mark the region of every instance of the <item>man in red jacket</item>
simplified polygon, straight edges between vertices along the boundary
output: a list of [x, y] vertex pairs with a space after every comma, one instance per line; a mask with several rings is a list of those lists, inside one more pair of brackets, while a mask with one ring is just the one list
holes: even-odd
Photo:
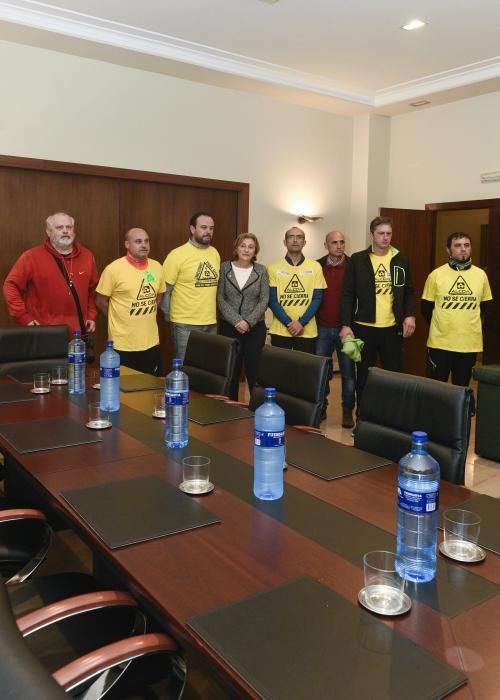
[[[74, 330], [84, 330], [88, 333], [94, 333], [97, 313], [95, 302], [95, 289], [99, 278], [94, 257], [90, 251], [75, 240], [74, 219], [66, 213], [58, 212], [46, 218], [46, 239], [42, 244], [26, 251], [19, 257], [7, 276], [3, 288], [9, 313], [20, 325], [50, 325], [67, 324], [72, 334]], [[73, 286], [78, 296], [85, 328], [81, 329], [77, 308], [69, 283]]]

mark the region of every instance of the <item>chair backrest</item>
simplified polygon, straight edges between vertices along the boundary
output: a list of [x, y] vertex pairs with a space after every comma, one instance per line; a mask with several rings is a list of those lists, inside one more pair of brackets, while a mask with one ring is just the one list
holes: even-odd
[[229, 389], [235, 366], [238, 349], [237, 339], [200, 331], [191, 331], [188, 340], [183, 367], [183, 371], [188, 375], [190, 389], [203, 393], [210, 393], [228, 395]]
[[0, 329], [0, 375], [9, 374], [24, 381], [21, 375], [29, 375], [39, 370], [49, 369], [53, 366], [55, 361], [60, 362], [67, 357], [69, 333], [67, 325], [57, 325], [53, 326], [23, 326]]
[[264, 402], [264, 388], [269, 387], [275, 387], [277, 392], [276, 401], [284, 410], [286, 423], [292, 425], [303, 425], [318, 427], [321, 419], [321, 414], [331, 362], [330, 358], [313, 355], [308, 353], [265, 345], [262, 351], [255, 385], [252, 391], [249, 407], [253, 412]]
[[2, 621], [0, 632], [0, 680], [2, 700], [53, 700], [63, 700], [68, 697], [48, 672], [36, 658], [18, 629], [16, 624], [5, 588], [5, 584], [0, 581], [0, 617]]
[[429, 439], [429, 452], [438, 461], [441, 471], [441, 478], [454, 483], [463, 484], [470, 429], [472, 389], [421, 377], [388, 371], [374, 367], [369, 369], [367, 382], [364, 387], [359, 416], [355, 431], [355, 447], [362, 449], [398, 462], [411, 448], [411, 432], [416, 430], [426, 431]]

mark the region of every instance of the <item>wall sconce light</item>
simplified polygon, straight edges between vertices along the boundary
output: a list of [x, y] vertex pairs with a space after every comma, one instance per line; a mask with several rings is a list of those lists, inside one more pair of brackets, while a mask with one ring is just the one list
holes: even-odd
[[323, 219], [323, 217], [319, 216], [309, 216], [301, 214], [297, 216], [297, 222], [301, 224], [308, 223], [312, 223]]

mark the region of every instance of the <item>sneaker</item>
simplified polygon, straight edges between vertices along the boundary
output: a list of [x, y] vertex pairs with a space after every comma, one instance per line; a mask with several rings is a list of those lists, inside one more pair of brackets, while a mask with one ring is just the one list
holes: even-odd
[[347, 429], [351, 428], [351, 430], [354, 426], [354, 421], [352, 415], [352, 410], [350, 409], [343, 409], [342, 418], [342, 427]]

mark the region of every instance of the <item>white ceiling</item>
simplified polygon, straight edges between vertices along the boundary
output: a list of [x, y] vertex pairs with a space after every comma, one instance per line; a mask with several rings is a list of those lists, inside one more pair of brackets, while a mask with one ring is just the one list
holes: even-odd
[[[0, 0], [0, 39], [32, 44], [216, 84], [275, 95], [299, 103], [351, 114], [369, 110], [390, 114], [413, 109], [408, 103], [424, 99], [436, 104], [500, 88], [500, 0], [305, 0], [280, 0], [274, 4], [264, 0], [54, 0], [50, 4], [28, 0]], [[400, 29], [402, 24], [417, 17], [428, 22], [424, 28], [411, 32]]]

